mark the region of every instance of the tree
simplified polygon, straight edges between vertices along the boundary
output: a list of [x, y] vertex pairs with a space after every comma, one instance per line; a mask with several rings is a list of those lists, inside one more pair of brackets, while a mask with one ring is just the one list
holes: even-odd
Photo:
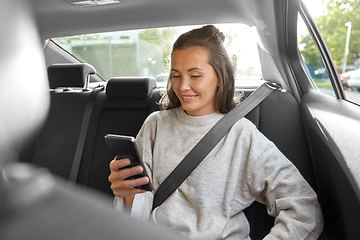
[[168, 57], [170, 53], [171, 47], [169, 44], [171, 43], [176, 33], [173, 29], [169, 28], [165, 28], [160, 31], [157, 29], [146, 29], [139, 33], [139, 39], [146, 41], [158, 46], [162, 47], [163, 53], [163, 62], [164, 66], [166, 66], [170, 63]]
[[320, 56], [319, 55], [317, 48], [309, 33], [307, 35], [303, 36], [300, 42], [300, 45], [304, 48], [300, 50], [301, 54], [303, 57], [310, 71], [313, 72], [318, 67], [322, 65]]
[[139, 33], [139, 37], [140, 39], [151, 43], [155, 45], [161, 45], [159, 44], [161, 41], [161, 35], [159, 31], [160, 30], [153, 28], [155, 29], [146, 29], [142, 31]]
[[[353, 64], [360, 56], [360, 0], [329, 0], [321, 16], [315, 19], [315, 21], [329, 49], [331, 55], [334, 61], [335, 65], [342, 65], [344, 54], [347, 31], [345, 23], [350, 22], [352, 23], [349, 48], [349, 53], [347, 61], [347, 64]], [[317, 61], [315, 55], [317, 51], [313, 43], [309, 41], [309, 35], [305, 35], [301, 40], [301, 43], [307, 44], [301, 52], [308, 64], [313, 61]]]

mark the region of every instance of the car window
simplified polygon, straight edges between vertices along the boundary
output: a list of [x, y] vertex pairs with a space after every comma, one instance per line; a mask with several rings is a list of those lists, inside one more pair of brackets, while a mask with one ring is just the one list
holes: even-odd
[[[51, 39], [56, 43], [83, 62], [89, 63], [95, 67], [98, 73], [103, 79], [108, 80], [113, 77], [130, 76], [154, 76], [158, 82], [165, 82], [168, 77], [168, 71], [170, 59], [170, 51], [173, 43], [179, 35], [191, 29], [199, 27], [200, 26], [184, 26], [182, 27], [158, 28], [138, 30], [98, 33], [76, 36], [63, 37]], [[253, 79], [257, 80], [262, 79], [262, 74], [255, 33], [253, 28], [243, 24], [220, 24], [216, 25], [226, 36], [225, 45], [234, 65], [237, 80], [247, 79]]]
[[305, 64], [309, 74], [315, 86], [320, 90], [331, 95], [335, 96], [335, 93], [329, 78], [328, 70], [326, 68], [324, 64], [320, 53], [302, 18], [299, 13], [298, 20], [298, 45], [301, 56]]
[[[347, 0], [330, 0], [326, 1], [318, 0], [306, 0], [304, 3], [311, 13], [329, 50], [331, 56], [334, 63], [342, 85], [347, 100], [360, 104], [360, 16], [360, 6], [359, 1]], [[299, 32], [299, 48], [302, 55], [317, 86], [321, 89], [326, 85], [326, 91], [329, 83], [326, 79], [327, 71], [317, 59], [318, 52], [315, 49], [314, 44], [309, 34], [304, 32]], [[303, 23], [301, 18], [298, 19], [300, 27]]]

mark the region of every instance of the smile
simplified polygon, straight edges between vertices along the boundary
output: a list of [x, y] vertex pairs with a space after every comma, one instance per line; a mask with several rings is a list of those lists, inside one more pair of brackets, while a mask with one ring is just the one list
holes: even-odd
[[197, 95], [185, 95], [187, 96], [182, 96], [180, 97], [184, 100], [182, 101], [191, 101], [197, 97]]

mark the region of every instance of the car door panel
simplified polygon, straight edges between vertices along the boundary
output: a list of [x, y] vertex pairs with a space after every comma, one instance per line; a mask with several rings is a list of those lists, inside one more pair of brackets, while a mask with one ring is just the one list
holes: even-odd
[[326, 230], [331, 232], [332, 236], [337, 236], [336, 239], [357, 239], [360, 235], [360, 197], [359, 185], [360, 177], [359, 168], [360, 157], [358, 144], [360, 141], [360, 136], [357, 129], [360, 129], [360, 114], [357, 106], [343, 100], [340, 100], [315, 90], [304, 95], [302, 99], [302, 112], [311, 151], [317, 183], [317, 191], [324, 215]]

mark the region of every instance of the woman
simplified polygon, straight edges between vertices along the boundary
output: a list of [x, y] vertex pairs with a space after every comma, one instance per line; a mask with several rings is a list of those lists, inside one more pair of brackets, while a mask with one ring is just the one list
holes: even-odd
[[[315, 193], [290, 161], [264, 136], [256, 128], [251, 122], [244, 118], [236, 123], [230, 131], [168, 200], [152, 213], [153, 218], [159, 226], [170, 229], [192, 239], [249, 239], [249, 226], [243, 210], [256, 200], [266, 204], [270, 215], [276, 217], [275, 224], [266, 239], [317, 239], [322, 230], [322, 215]], [[231, 62], [223, 46], [224, 36], [213, 26], [207, 26], [182, 34], [174, 44], [171, 56], [171, 72], [166, 95], [162, 99], [160, 103], [164, 111], [153, 113], [146, 120], [137, 136], [136, 142], [156, 190], [168, 175], [213, 125], [236, 105], [234, 98], [234, 76]], [[133, 188], [149, 181], [146, 177], [135, 180], [123, 180], [128, 177], [140, 173], [141, 167], [119, 170], [130, 163], [128, 159], [117, 160], [110, 163], [111, 173], [109, 177], [114, 195], [122, 199], [133, 215], [149, 218], [153, 198], [154, 194]]]

